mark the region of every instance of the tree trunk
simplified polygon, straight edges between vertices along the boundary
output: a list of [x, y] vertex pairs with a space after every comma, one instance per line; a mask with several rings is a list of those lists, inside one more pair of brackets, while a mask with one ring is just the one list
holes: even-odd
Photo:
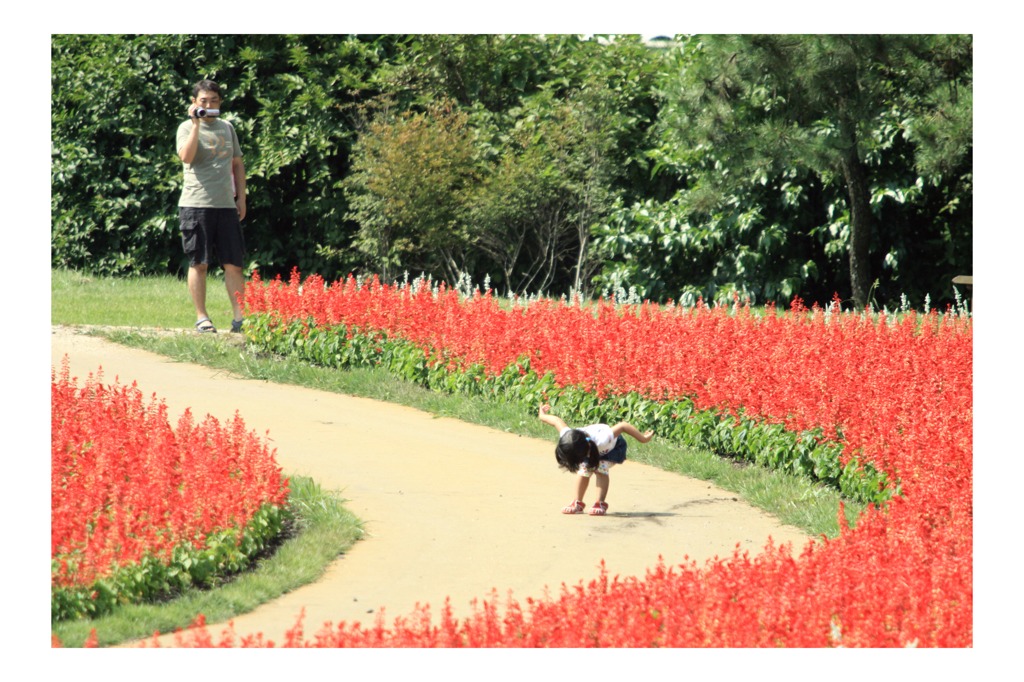
[[842, 157], [841, 164], [849, 196], [850, 206], [850, 229], [849, 266], [852, 294], [855, 304], [859, 308], [863, 308], [867, 305], [871, 284], [869, 257], [872, 216], [870, 205], [870, 194], [865, 170], [856, 153], [856, 144]]

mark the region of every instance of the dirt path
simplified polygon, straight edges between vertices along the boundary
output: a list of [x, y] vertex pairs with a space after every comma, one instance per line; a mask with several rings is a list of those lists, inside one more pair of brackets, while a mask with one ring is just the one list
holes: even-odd
[[199, 420], [208, 413], [224, 421], [238, 411], [249, 429], [268, 435], [286, 474], [310, 476], [327, 489], [340, 491], [349, 509], [363, 520], [367, 536], [331, 565], [323, 578], [233, 620], [239, 635], [260, 632], [277, 642], [305, 607], [304, 632], [312, 635], [324, 622], [357, 621], [371, 625], [382, 608], [389, 622], [412, 611], [417, 602], [429, 604], [435, 615], [449, 596], [456, 616], [469, 614], [472, 600], [487, 597], [494, 588], [503, 599], [510, 590], [519, 601], [596, 577], [603, 558], [611, 575], [640, 576], [662, 556], [668, 564], [728, 555], [737, 544], [757, 552], [769, 539], [803, 545], [807, 536], [711, 485], [630, 461], [612, 471], [608, 517], [560, 515], [559, 510], [572, 496], [573, 477], [556, 469], [550, 441], [521, 437], [387, 403], [234, 377], [218, 370], [176, 362], [79, 333], [74, 329], [53, 327], [50, 346], [53, 366], [69, 356], [72, 375], [81, 379], [102, 367], [105, 382], [137, 383], [143, 393], [165, 399], [173, 423], [187, 406]]

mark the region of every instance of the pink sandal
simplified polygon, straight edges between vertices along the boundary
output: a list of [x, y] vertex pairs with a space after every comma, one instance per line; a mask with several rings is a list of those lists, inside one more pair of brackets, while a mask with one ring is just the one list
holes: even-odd
[[608, 504], [598, 500], [590, 510], [590, 515], [598, 516], [606, 514], [608, 508]]
[[569, 505], [563, 508], [562, 513], [565, 514], [576, 514], [581, 513], [586, 509], [584, 504], [581, 500], [577, 500]]

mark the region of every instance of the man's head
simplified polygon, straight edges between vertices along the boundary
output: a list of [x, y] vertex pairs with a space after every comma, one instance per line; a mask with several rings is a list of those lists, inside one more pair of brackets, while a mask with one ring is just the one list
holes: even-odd
[[221, 88], [218, 83], [207, 79], [199, 81], [193, 85], [192, 90], [193, 94], [193, 98], [199, 98], [200, 93], [204, 91], [215, 94], [218, 98], [222, 96]]
[[221, 89], [218, 83], [211, 80], [202, 80], [193, 85], [193, 94], [192, 103], [199, 108], [219, 110], [222, 102]]
[[591, 466], [596, 466], [598, 453], [596, 447], [588, 436], [580, 429], [569, 429], [560, 438], [555, 450], [556, 460], [561, 468], [573, 473], [577, 472], [581, 463], [586, 462]]

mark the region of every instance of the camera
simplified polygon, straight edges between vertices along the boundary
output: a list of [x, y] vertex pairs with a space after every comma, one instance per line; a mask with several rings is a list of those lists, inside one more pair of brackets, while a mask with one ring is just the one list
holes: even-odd
[[218, 109], [213, 109], [197, 108], [192, 112], [196, 118], [218, 117], [220, 113]]

